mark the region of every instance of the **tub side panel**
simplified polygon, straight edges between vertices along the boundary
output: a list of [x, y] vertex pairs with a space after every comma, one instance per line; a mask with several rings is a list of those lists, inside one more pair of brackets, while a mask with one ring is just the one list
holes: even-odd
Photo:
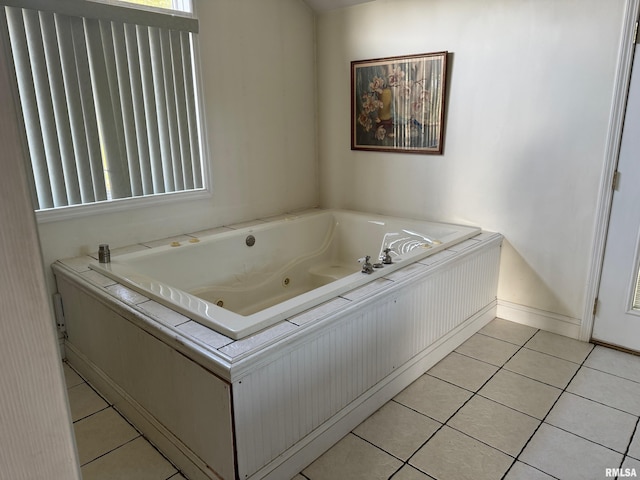
[[68, 337], [67, 341], [73, 349], [86, 357], [91, 364], [140, 405], [149, 414], [170, 431], [203, 461], [223, 478], [234, 479], [234, 464], [230, 385], [148, 333], [134, 325], [99, 301], [58, 275], [57, 280], [59, 291], [63, 298]]
[[497, 243], [491, 249], [486, 248], [453, 263], [437, 273], [420, 278], [402, 288], [376, 294], [375, 299], [365, 299], [360, 310], [346, 314], [341, 319], [315, 334], [313, 338], [278, 353], [272, 360], [233, 383], [239, 475], [243, 479], [249, 477], [308, 435], [359, 397], [368, 395], [375, 385], [452, 330], [495, 301], [500, 253]]

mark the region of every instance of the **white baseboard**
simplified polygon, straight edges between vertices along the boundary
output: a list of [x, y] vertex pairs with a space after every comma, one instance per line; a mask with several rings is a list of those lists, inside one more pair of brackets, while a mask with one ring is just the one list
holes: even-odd
[[581, 332], [581, 320], [575, 318], [505, 301], [499, 299], [497, 303], [497, 317], [507, 320], [547, 331], [579, 340]]

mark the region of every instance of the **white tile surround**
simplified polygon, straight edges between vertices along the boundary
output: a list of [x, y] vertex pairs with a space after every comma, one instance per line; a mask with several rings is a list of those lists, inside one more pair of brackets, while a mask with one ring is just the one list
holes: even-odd
[[[619, 401], [615, 390], [604, 396], [600, 392], [615, 384], [620, 391], [633, 393], [638, 386], [636, 375], [640, 367], [640, 357], [577, 341], [503, 320], [496, 319], [363, 422], [323, 455], [297, 475], [292, 480], [359, 479], [426, 480], [481, 480], [604, 479], [608, 468], [635, 468], [640, 475], [640, 434], [637, 430], [640, 397], [631, 395]], [[65, 373], [84, 480], [110, 478], [126, 479], [176, 480], [185, 478], [78, 375], [65, 363]], [[539, 371], [529, 370], [526, 376], [510, 370], [508, 358], [496, 362], [495, 353], [497, 344], [505, 348], [499, 350], [533, 351], [577, 366], [576, 373], [560, 386], [543, 383], [548, 376], [544, 363]], [[471, 385], [461, 372], [460, 368], [471, 368], [476, 372], [494, 372], [480, 384]], [[622, 366], [619, 370], [612, 369], [612, 361]], [[561, 357], [543, 353], [551, 350]]]
[[[402, 281], [428, 267], [443, 261], [457, 254], [487, 241], [495, 240], [497, 234], [490, 232], [482, 232], [474, 237], [448, 248], [417, 262], [364, 285], [310, 310], [301, 313], [260, 332], [240, 340], [234, 340], [203, 326], [196, 322], [89, 268], [89, 264], [98, 260], [97, 250], [89, 255], [58, 260], [64, 265], [80, 275], [94, 285], [102, 288], [116, 298], [134, 306], [161, 323], [175, 327], [187, 335], [203, 343], [206, 347], [215, 349], [230, 359], [236, 359], [249, 352], [265, 345], [277, 338], [302, 326], [312, 318], [317, 319], [343, 309], [350, 303], [398, 281]], [[280, 219], [289, 215], [285, 214], [280, 216], [265, 218], [167, 238], [111, 249], [111, 257], [156, 247], [168, 245], [174, 242], [185, 243], [194, 238], [200, 238], [231, 230], [235, 230]], [[299, 212], [291, 212], [296, 214], [308, 212], [306, 210]]]

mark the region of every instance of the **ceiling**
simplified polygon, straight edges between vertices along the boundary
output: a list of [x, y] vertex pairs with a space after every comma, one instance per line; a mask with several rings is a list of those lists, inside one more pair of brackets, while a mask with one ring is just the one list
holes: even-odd
[[375, 0], [304, 0], [313, 10], [320, 12], [354, 5], [369, 2]]

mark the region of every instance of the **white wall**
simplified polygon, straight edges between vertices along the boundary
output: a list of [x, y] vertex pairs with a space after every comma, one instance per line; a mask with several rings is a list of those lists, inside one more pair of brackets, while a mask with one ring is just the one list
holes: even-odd
[[[76, 480], [81, 478], [61, 362], [55, 339], [55, 330], [47, 295], [34, 215], [23, 162], [24, 152], [16, 120], [18, 116], [13, 87], [15, 80], [11, 78], [6, 60], [10, 54], [4, 35], [0, 35], [0, 160], [3, 170], [0, 180], [0, 304], [0, 465], [0, 478], [19, 480], [46, 478]], [[6, 21], [0, 16], [0, 32], [6, 32]]]
[[[322, 206], [350, 208], [477, 225], [505, 234], [499, 292], [503, 312], [524, 309], [531, 319], [550, 322], [550, 329], [574, 335], [583, 314], [600, 176], [602, 170], [624, 6], [624, 0], [453, 0], [378, 0], [372, 3], [321, 14], [318, 21], [319, 145]], [[450, 80], [443, 156], [356, 152], [350, 150], [350, 61], [354, 60], [439, 51], [451, 51]]]
[[209, 150], [206, 158], [213, 177], [213, 194], [210, 198], [41, 224], [39, 228], [46, 267], [57, 259], [95, 252], [99, 243], [108, 243], [115, 247], [318, 205], [319, 191], [317, 176], [315, 90], [315, 32], [313, 12], [300, 0], [195, 0], [200, 22], [199, 44], [206, 127]]
[[[501, 304], [558, 321], [564, 334], [582, 321], [593, 234], [595, 213], [625, 0], [381, 0], [317, 15], [317, 20], [302, 0], [196, 0], [202, 30], [199, 36], [209, 161], [215, 190], [210, 198], [39, 225], [45, 262], [94, 251], [102, 241], [118, 246], [316, 205], [348, 208], [478, 225], [505, 234], [499, 297]], [[443, 50], [450, 50], [450, 79], [444, 155], [438, 156], [353, 152], [349, 148], [349, 62], [353, 60]]]

